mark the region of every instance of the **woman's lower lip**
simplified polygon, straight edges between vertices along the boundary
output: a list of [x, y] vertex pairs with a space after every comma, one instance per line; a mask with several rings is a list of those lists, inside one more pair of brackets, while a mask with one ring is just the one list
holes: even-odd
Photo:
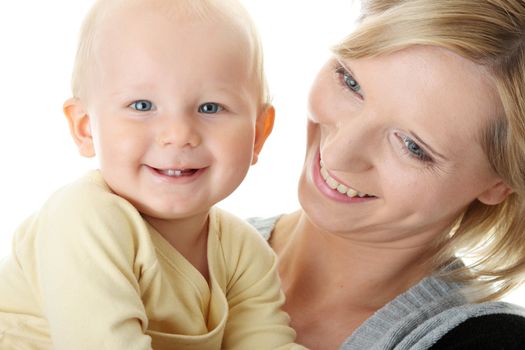
[[338, 202], [349, 203], [359, 203], [368, 202], [375, 199], [375, 197], [350, 197], [337, 191], [330, 188], [323, 178], [320, 172], [320, 153], [318, 152], [313, 160], [312, 169], [312, 175], [313, 181], [318, 191], [330, 199]]

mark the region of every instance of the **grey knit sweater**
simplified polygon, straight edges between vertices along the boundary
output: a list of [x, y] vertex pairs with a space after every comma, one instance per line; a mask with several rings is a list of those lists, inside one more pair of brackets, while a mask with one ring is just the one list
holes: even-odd
[[[525, 323], [525, 309], [518, 306], [502, 302], [493, 302], [477, 304], [468, 303], [459, 292], [460, 284], [449, 282], [433, 276], [429, 276], [384, 306], [368, 319], [345, 340], [340, 349], [345, 350], [382, 350], [393, 349], [398, 350], [407, 349], [416, 350], [429, 349], [444, 336], [466, 321], [485, 315], [503, 314], [520, 316], [521, 325]], [[267, 241], [270, 237], [275, 223], [279, 217], [268, 218], [252, 218], [248, 220], [260, 233]], [[502, 345], [499, 349], [507, 349]]]

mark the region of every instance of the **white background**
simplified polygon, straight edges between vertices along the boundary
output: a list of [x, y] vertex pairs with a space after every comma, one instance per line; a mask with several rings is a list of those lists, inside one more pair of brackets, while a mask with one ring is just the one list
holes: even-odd
[[[89, 169], [96, 167], [96, 161], [80, 158], [69, 134], [66, 121], [62, 113], [62, 102], [70, 96], [70, 75], [80, 23], [92, 0], [18, 0], [0, 2], [0, 167], [0, 257], [8, 254], [12, 232], [23, 219], [36, 210], [55, 189], [77, 178]], [[254, 166], [238, 190], [219, 205], [242, 217], [253, 216], [267, 216], [295, 210], [298, 206], [296, 198], [296, 185], [303, 160], [305, 137], [306, 98], [311, 81], [329, 54], [329, 48], [351, 30], [358, 6], [350, 0], [297, 1], [285, 0], [243, 0], [259, 27], [264, 46], [267, 74], [277, 114], [275, 128], [262, 153], [258, 164]], [[525, 287], [507, 298], [525, 305]]]

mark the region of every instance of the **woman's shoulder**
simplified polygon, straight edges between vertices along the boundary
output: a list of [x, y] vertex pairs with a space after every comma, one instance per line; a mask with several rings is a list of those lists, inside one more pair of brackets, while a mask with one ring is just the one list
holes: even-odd
[[276, 215], [269, 217], [253, 217], [246, 219], [250, 224], [256, 228], [256, 229], [263, 238], [270, 242], [273, 248], [278, 250], [278, 246], [284, 245], [290, 236], [290, 234], [298, 224], [299, 221], [302, 216], [302, 210], [298, 210], [293, 212]]
[[282, 215], [278, 215], [270, 217], [251, 217], [246, 219], [248, 223], [250, 223], [265, 240], [270, 240], [273, 231], [277, 222]]
[[[396, 298], [379, 310], [359, 327], [343, 344], [342, 349], [390, 349], [394, 348], [415, 349], [492, 349], [491, 347], [461, 346], [456, 346], [457, 339], [463, 337], [464, 341], [476, 344], [483, 342], [483, 338], [475, 338], [482, 335], [479, 327], [485, 327], [490, 330], [490, 323], [501, 321], [504, 331], [494, 330], [499, 333], [501, 338], [508, 338], [510, 343], [515, 332], [521, 332], [521, 337], [525, 337], [523, 330], [525, 323], [525, 309], [513, 304], [501, 302], [469, 303], [461, 292], [462, 288], [461, 284], [445, 280], [435, 276], [429, 276]], [[516, 349], [511, 346], [507, 349]]]
[[[525, 313], [513, 313], [497, 312], [468, 318], [452, 329], [440, 338], [431, 348], [432, 350], [447, 349], [503, 349], [508, 350], [517, 349], [525, 349]], [[507, 308], [516, 309], [518, 308], [508, 304]]]

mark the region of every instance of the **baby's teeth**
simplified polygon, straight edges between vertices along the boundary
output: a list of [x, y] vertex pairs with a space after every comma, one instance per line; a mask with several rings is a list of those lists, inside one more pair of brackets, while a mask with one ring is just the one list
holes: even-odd
[[358, 194], [359, 197], [364, 197], [367, 195], [360, 192]]
[[182, 175], [182, 171], [178, 169], [168, 169], [165, 173], [167, 174], [165, 175], [171, 176], [175, 176], [177, 177]]

